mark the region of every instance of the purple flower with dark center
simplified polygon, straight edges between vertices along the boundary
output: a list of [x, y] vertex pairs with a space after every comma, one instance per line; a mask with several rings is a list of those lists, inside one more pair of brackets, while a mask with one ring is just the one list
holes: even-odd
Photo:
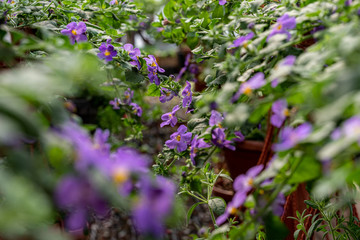
[[247, 47], [248, 41], [252, 39], [254, 37], [254, 33], [252, 32], [251, 32], [246, 35], [247, 36], [242, 36], [238, 38], [235, 40], [234, 40], [233, 44], [228, 47], [230, 48], [235, 48], [241, 46]]
[[277, 23], [274, 26], [271, 32], [267, 38], [267, 42], [273, 36], [277, 34], [286, 34], [287, 36], [287, 40], [290, 40], [291, 36], [291, 34], [286, 30], [294, 29], [296, 26], [296, 21], [295, 17], [291, 17], [287, 14], [284, 14], [283, 16], [277, 19]]
[[134, 91], [132, 91], [129, 87], [128, 89], [124, 91], [124, 99], [123, 103], [128, 105], [131, 104], [132, 96], [133, 98]]
[[139, 117], [141, 117], [142, 113], [142, 109], [139, 105], [135, 103], [131, 103], [130, 106], [132, 106], [133, 113]]
[[279, 99], [273, 103], [272, 108], [273, 115], [271, 117], [271, 124], [279, 128], [281, 127], [286, 118], [290, 116], [290, 112], [288, 108], [288, 106], [286, 100], [282, 99]]
[[226, 140], [225, 135], [224, 129], [222, 128], [217, 128], [212, 131], [212, 143], [217, 146], [221, 148], [225, 147], [230, 149], [234, 151], [235, 149], [236, 148], [232, 145], [232, 141]]
[[163, 121], [160, 125], [160, 127], [165, 127], [163, 126], [170, 125], [172, 127], [174, 127], [177, 123], [177, 119], [175, 115], [175, 114], [180, 108], [177, 104], [172, 110], [171, 112], [167, 113], [162, 115], [161, 118], [164, 122]]
[[280, 137], [280, 143], [274, 145], [273, 149], [275, 150], [273, 151], [284, 151], [290, 149], [295, 146], [300, 142], [308, 137], [312, 131], [312, 127], [310, 123], [305, 123], [303, 124], [302, 124], [296, 128], [289, 127], [285, 127], [282, 132], [281, 130]]
[[144, 58], [146, 62], [148, 67], [147, 69], [149, 72], [148, 76], [151, 83], [155, 82], [156, 85], [159, 85], [160, 83], [160, 81], [157, 75], [157, 71], [158, 72], [162, 73], [166, 71], [160, 67], [157, 62], [156, 58], [152, 55], [148, 55], [148, 58]]
[[101, 217], [105, 216], [109, 209], [104, 199], [101, 198], [102, 195], [99, 192], [95, 190], [93, 185], [87, 180], [81, 177], [69, 176], [65, 176], [58, 184], [55, 191], [55, 196], [57, 203], [60, 208], [68, 211], [68, 215], [65, 220], [65, 225], [67, 229], [72, 230], [77, 230], [80, 232], [86, 224], [87, 218], [93, 213]]
[[263, 165], [257, 165], [257, 166], [250, 168], [246, 173], [239, 176], [234, 180], [233, 187], [235, 191], [240, 192], [246, 195], [254, 186], [254, 178], [262, 171], [263, 167]]
[[236, 193], [233, 198], [231, 202], [229, 202], [225, 210], [225, 212], [216, 219], [216, 223], [218, 226], [225, 222], [227, 218], [229, 218], [231, 215], [234, 216], [236, 215], [240, 206], [243, 205], [246, 199], [246, 195], [244, 194]]
[[167, 218], [172, 212], [175, 199], [175, 194], [176, 188], [173, 182], [161, 176], [157, 176], [155, 180], [149, 178], [144, 176], [140, 179], [139, 190], [139, 200], [135, 205], [133, 211], [133, 215], [135, 226], [141, 233], [145, 235], [154, 237], [154, 239], [162, 239], [165, 231], [164, 223]]
[[168, 140], [164, 143], [171, 149], [175, 149], [176, 148], [178, 152], [181, 152], [186, 150], [188, 145], [191, 141], [192, 133], [190, 132], [185, 132], [187, 131], [187, 127], [185, 125], [181, 125], [178, 129], [177, 132], [173, 133], [170, 137], [170, 140]]
[[190, 73], [194, 74], [195, 75], [199, 73], [199, 67], [195, 64], [190, 64], [188, 68]]
[[121, 102], [119, 98], [114, 98], [114, 100], [112, 100], [108, 103], [113, 106], [113, 109], [120, 109], [119, 105], [120, 105]]
[[242, 131], [235, 131], [234, 133], [236, 137], [237, 138], [233, 138], [232, 141], [237, 142], [241, 142], [245, 140], [245, 136], [240, 132]]
[[172, 100], [173, 97], [177, 95], [176, 94], [174, 91], [164, 88], [162, 88], [160, 89], [161, 95], [159, 98], [159, 101], [162, 103], [164, 103], [168, 101]]
[[195, 160], [196, 155], [198, 151], [198, 149], [206, 148], [211, 147], [211, 145], [205, 142], [202, 138], [198, 138], [198, 135], [196, 135], [193, 139], [191, 143], [190, 150], [190, 157], [191, 159], [193, 164], [196, 165]]
[[224, 120], [224, 116], [223, 118], [222, 114], [215, 110], [213, 110], [212, 109], [211, 114], [209, 121], [209, 125], [212, 127], [213, 126], [219, 126], [217, 127], [222, 128], [221, 122]]
[[224, 5], [228, 2], [226, 0], [219, 0], [219, 5]]
[[63, 35], [67, 35], [70, 39], [71, 44], [74, 44], [75, 42], [86, 41], [87, 39], [87, 37], [85, 33], [86, 31], [86, 26], [84, 22], [79, 22], [78, 24], [75, 22], [70, 22], [66, 27], [67, 29], [60, 30]]
[[249, 29], [253, 29], [255, 25], [255, 24], [256, 23], [252, 22], [248, 24], [247, 27]]
[[239, 89], [236, 93], [232, 98], [231, 101], [233, 102], [237, 101], [241, 94], [245, 94], [249, 96], [252, 94], [253, 90], [260, 88], [266, 84], [264, 77], [264, 75], [262, 72], [258, 72], [251, 78], [248, 81], [241, 84]]
[[131, 64], [138, 67], [139, 71], [141, 69], [141, 65], [139, 59], [140, 55], [141, 57], [141, 52], [138, 48], [134, 48], [133, 45], [128, 43], [129, 44], [126, 44], [122, 47], [128, 54], [133, 61], [130, 62], [130, 64]]
[[102, 43], [100, 47], [99, 46], [100, 53], [97, 54], [97, 56], [101, 59], [105, 59], [106, 62], [112, 61], [115, 56], [117, 55], [117, 51], [114, 49], [113, 45], [110, 44], [112, 40], [113, 39], [109, 39], [105, 42], [107, 43]]
[[190, 82], [186, 81], [186, 86], [182, 92], [182, 96], [184, 97], [183, 100], [183, 104], [182, 104], [184, 108], [190, 105], [192, 101], [192, 97], [191, 86]]

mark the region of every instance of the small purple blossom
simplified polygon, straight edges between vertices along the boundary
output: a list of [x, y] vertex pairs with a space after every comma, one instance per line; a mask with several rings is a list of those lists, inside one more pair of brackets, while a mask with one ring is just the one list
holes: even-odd
[[252, 39], [254, 37], [254, 33], [252, 32], [251, 32], [246, 35], [247, 36], [242, 36], [238, 38], [235, 40], [234, 40], [233, 44], [228, 47], [231, 48], [235, 48], [241, 46], [242, 46], [246, 47], [248, 43], [248, 41]]
[[263, 165], [257, 165], [257, 166], [250, 168], [246, 173], [239, 176], [234, 180], [233, 187], [235, 191], [240, 192], [246, 195], [248, 191], [250, 191], [254, 186], [254, 178], [262, 171], [263, 167]]
[[173, 133], [170, 137], [170, 140], [168, 140], [164, 143], [171, 149], [175, 149], [176, 148], [178, 152], [181, 152], [186, 150], [188, 145], [189, 144], [191, 140], [192, 134], [191, 132], [185, 132], [187, 131], [187, 127], [185, 125], [181, 125], [178, 129], [177, 132]]
[[167, 218], [172, 212], [173, 207], [175, 198], [175, 192], [176, 188], [173, 182], [161, 176], [157, 176], [155, 180], [151, 179], [148, 177], [142, 177], [140, 181], [140, 185], [139, 200], [135, 205], [133, 211], [133, 216], [136, 228], [143, 234], [154, 237], [154, 239], [161, 239], [164, 235], [165, 229], [164, 225]]
[[262, 72], [258, 72], [251, 78], [248, 81], [241, 84], [239, 89], [236, 93], [232, 98], [231, 101], [233, 102], [237, 101], [241, 94], [251, 95], [253, 91], [254, 90], [260, 88], [266, 84], [264, 77], [264, 75]]
[[193, 139], [191, 143], [190, 150], [190, 156], [191, 160], [194, 165], [196, 164], [195, 161], [195, 157], [198, 151], [198, 149], [206, 148], [211, 147], [211, 145], [205, 142], [202, 138], [198, 138], [198, 135], [196, 135]]
[[280, 128], [285, 120], [286, 118], [290, 116], [290, 114], [286, 100], [282, 99], [279, 99], [273, 103], [272, 108], [273, 115], [271, 117], [271, 124], [278, 128]]
[[102, 43], [100, 47], [99, 46], [100, 53], [97, 54], [97, 56], [101, 59], [105, 59], [106, 62], [112, 61], [115, 56], [117, 55], [117, 51], [114, 49], [113, 45], [110, 44], [112, 40], [113, 39], [109, 39], [105, 42], [107, 43]]
[[[279, 63], [275, 68], [275, 69], [283, 67], [289, 67], [293, 66], [296, 60], [296, 56], [292, 55], [289, 55], [286, 57], [281, 61]], [[275, 88], [278, 84], [280, 79], [276, 78], [271, 81], [271, 87]]]
[[231, 202], [229, 202], [225, 210], [225, 212], [216, 219], [216, 224], [219, 225], [220, 225], [225, 222], [227, 218], [231, 215], [236, 215], [240, 206], [243, 205], [246, 199], [246, 195], [244, 194], [236, 193], [233, 198]]
[[345, 6], [348, 7], [352, 4], [352, 0], [346, 0], [345, 2]]
[[284, 151], [290, 149], [295, 146], [300, 142], [308, 137], [312, 131], [312, 125], [308, 123], [304, 123], [302, 124], [296, 128], [289, 127], [285, 127], [282, 132], [281, 130], [280, 137], [280, 143], [274, 145], [273, 149], [275, 150], [273, 151]]
[[193, 63], [194, 64], [190, 64], [188, 68], [189, 72], [195, 75], [199, 73], [199, 69], [198, 65], [197, 65]]
[[119, 4], [118, 0], [111, 0], [109, 4], [112, 5], [118, 5]]
[[138, 48], [134, 48], [133, 45], [128, 43], [129, 44], [126, 44], [122, 47], [128, 54], [133, 61], [130, 62], [130, 64], [131, 64], [138, 67], [139, 71], [141, 69], [141, 65], [139, 59], [140, 55], [141, 57], [141, 52]]
[[236, 148], [232, 145], [230, 145], [234, 142], [227, 140], [226, 139], [225, 132], [223, 128], [217, 128], [212, 131], [212, 140], [211, 140], [213, 144], [221, 148], [225, 147], [230, 149], [234, 151], [235, 149]]
[[148, 76], [151, 83], [155, 82], [156, 85], [159, 85], [160, 83], [160, 81], [157, 75], [157, 71], [158, 72], [162, 73], [166, 71], [158, 65], [156, 58], [152, 55], [148, 55], [148, 58], [144, 58], [147, 64], [147, 69], [149, 72]]
[[85, 33], [86, 31], [86, 26], [84, 22], [79, 22], [78, 24], [75, 22], [70, 22], [66, 27], [67, 29], [60, 30], [63, 35], [67, 35], [70, 39], [71, 44], [74, 44], [76, 40], [76, 42], [86, 41], [87, 39], [87, 37]]
[[190, 105], [192, 101], [192, 97], [191, 86], [190, 82], [186, 81], [186, 86], [182, 92], [182, 96], [184, 97], [183, 100], [183, 104], [182, 104], [184, 108]]
[[63, 209], [68, 211], [68, 215], [65, 220], [65, 225], [67, 229], [72, 230], [82, 230], [86, 223], [88, 216], [90, 216], [92, 212], [97, 214], [99, 216], [105, 216], [109, 209], [104, 199], [101, 198], [101, 194], [95, 190], [94, 186], [87, 180], [85, 178], [72, 176], [65, 176], [58, 184], [55, 191], [55, 196], [58, 206]]
[[132, 106], [133, 113], [139, 117], [141, 117], [142, 113], [142, 109], [139, 105], [135, 103], [131, 103], [130, 106]]
[[219, 5], [224, 5], [228, 2], [226, 0], [219, 0]]
[[232, 139], [232, 141], [237, 142], [243, 142], [245, 140], [245, 136], [243, 135], [241, 131], [235, 131], [234, 133], [236, 137]]
[[132, 91], [129, 87], [128, 89], [124, 91], [124, 99], [123, 104], [127, 104], [127, 105], [131, 104], [134, 92], [135, 91]]
[[277, 34], [286, 34], [287, 36], [287, 40], [290, 40], [291, 36], [291, 34], [286, 30], [294, 29], [296, 26], [296, 21], [295, 17], [291, 17], [287, 14], [284, 14], [283, 16], [277, 19], [277, 22], [272, 29], [271, 33], [268, 35], [267, 40], [268, 41], [273, 36]]
[[160, 127], [165, 127], [163, 126], [170, 125], [172, 127], [174, 127], [177, 123], [177, 119], [175, 115], [175, 114], [180, 108], [177, 104], [172, 110], [171, 112], [167, 113], [162, 115], [161, 118], [164, 122], [163, 121], [160, 125]]
[[159, 101], [162, 103], [164, 103], [168, 101], [172, 100], [173, 97], [177, 95], [176, 94], [174, 91], [164, 88], [162, 88], [160, 89], [161, 95], [159, 98]]
[[352, 138], [356, 138], [360, 137], [360, 116], [356, 115], [358, 116], [354, 116], [346, 120], [343, 124], [342, 130], [345, 137]]
[[113, 106], [113, 109], [120, 109], [119, 105], [120, 105], [121, 102], [119, 98], [115, 98], [108, 103]]
[[209, 121], [209, 125], [212, 127], [213, 126], [217, 126], [221, 128], [222, 128], [221, 123], [224, 119], [224, 116], [223, 118], [222, 114], [215, 110], [213, 110], [212, 109], [211, 114]]

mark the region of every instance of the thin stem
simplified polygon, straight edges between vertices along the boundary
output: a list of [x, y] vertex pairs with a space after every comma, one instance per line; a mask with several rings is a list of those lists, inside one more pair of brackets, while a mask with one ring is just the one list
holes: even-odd
[[207, 204], [210, 212], [211, 218], [213, 222], [215, 229], [217, 227], [215, 217], [213, 212], [210, 206]]

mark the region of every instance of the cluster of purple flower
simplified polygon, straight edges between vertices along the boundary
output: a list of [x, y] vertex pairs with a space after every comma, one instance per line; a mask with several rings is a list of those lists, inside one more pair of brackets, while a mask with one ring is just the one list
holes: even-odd
[[147, 66], [147, 69], [149, 72], [148, 76], [151, 83], [155, 82], [156, 85], [160, 85], [160, 80], [158, 77], [158, 72], [162, 73], [166, 71], [165, 70], [159, 66], [156, 59], [153, 55], [149, 55], [148, 58], [144, 58], [146, 62]]
[[139, 71], [141, 69], [141, 65], [139, 59], [140, 55], [141, 57], [141, 52], [138, 48], [134, 48], [133, 45], [128, 43], [129, 44], [126, 44], [122, 47], [128, 54], [132, 60], [130, 63], [131, 64], [137, 67]]
[[141, 117], [142, 113], [142, 108], [137, 104], [132, 102], [133, 95], [134, 91], [133, 91], [129, 88], [125, 91], [124, 92], [124, 100], [122, 100], [119, 98], [115, 98], [108, 103], [113, 106], [113, 109], [120, 109], [120, 105], [128, 105], [132, 107], [133, 114], [139, 116], [137, 117]]
[[[219, 147], [221, 148], [225, 147], [231, 149], [231, 150], [235, 150], [235, 146], [231, 145], [234, 143], [232, 141], [226, 140], [226, 136], [225, 131], [221, 124], [224, 119], [224, 118], [221, 113], [215, 110], [212, 110], [209, 122], [210, 127], [217, 127], [214, 129], [212, 129], [212, 140], [211, 140], [214, 145]], [[241, 136], [243, 137], [241, 133], [240, 131]]]
[[107, 142], [109, 135], [109, 131], [96, 130], [93, 140], [83, 129], [73, 123], [69, 123], [60, 130], [60, 136], [71, 143], [76, 153], [75, 168], [77, 175], [69, 175], [65, 177], [59, 182], [55, 194], [59, 207], [69, 212], [68, 218], [66, 220], [66, 227], [71, 230], [81, 230], [84, 226], [89, 213], [93, 212], [99, 215], [104, 216], [109, 209], [106, 201], [98, 190], [96, 186], [91, 180], [89, 173], [95, 170], [102, 174], [104, 178], [114, 183], [122, 197], [129, 197], [131, 192], [135, 193], [139, 196], [139, 200], [132, 208], [133, 218], [138, 223], [136, 226], [140, 232], [154, 236], [159, 236], [163, 234], [165, 218], [171, 213], [173, 206], [175, 190], [175, 185], [168, 180], [162, 177], [158, 177], [154, 179], [149, 175], [148, 167], [150, 162], [148, 158], [140, 154], [133, 149], [124, 147], [119, 148], [114, 152], [110, 152], [110, 146]]

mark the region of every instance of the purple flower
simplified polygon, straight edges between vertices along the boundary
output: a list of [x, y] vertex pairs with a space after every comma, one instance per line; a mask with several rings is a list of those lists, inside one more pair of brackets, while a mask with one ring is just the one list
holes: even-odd
[[141, 55], [141, 51], [137, 48], [133, 48], [133, 45], [128, 43], [129, 44], [125, 44], [122, 48], [128, 53], [130, 57], [133, 61], [130, 62], [130, 64], [131, 64], [138, 67], [139, 71], [141, 69], [141, 65], [139, 59], [139, 58]]
[[274, 215], [281, 217], [283, 215], [285, 202], [286, 202], [286, 199], [283, 193], [280, 192], [273, 203], [272, 202], [271, 208]]
[[136, 175], [141, 176], [148, 172], [148, 167], [151, 161], [145, 156], [140, 154], [136, 151], [134, 149], [125, 147], [120, 147], [122, 148], [118, 148], [116, 152], [110, 155], [110, 161], [108, 165], [106, 175], [110, 177], [115, 184], [117, 184], [118, 188], [120, 194], [125, 196], [129, 195], [134, 186], [131, 176]]
[[296, 21], [295, 17], [289, 17], [289, 15], [288, 14], [284, 14], [283, 16], [277, 19], [277, 23], [274, 26], [271, 32], [267, 38], [267, 42], [273, 36], [277, 34], [286, 34], [287, 36], [287, 40], [290, 40], [291, 36], [291, 34], [286, 30], [294, 29], [296, 26]]
[[251, 32], [246, 35], [247, 36], [242, 36], [238, 38], [235, 40], [234, 40], [233, 44], [228, 47], [231, 48], [235, 48], [241, 46], [247, 47], [248, 41], [249, 40], [250, 40], [254, 37], [254, 33], [252, 32]]
[[232, 141], [237, 142], [241, 142], [245, 140], [245, 136], [240, 132], [242, 131], [235, 131], [234, 133], [236, 137], [237, 138], [233, 138]]
[[130, 106], [132, 106], [133, 113], [139, 117], [141, 117], [142, 113], [142, 109], [139, 105], [135, 103], [131, 103]]
[[70, 142], [73, 146], [76, 153], [77, 158], [75, 162], [75, 168], [80, 172], [86, 172], [90, 167], [94, 167], [103, 172], [110, 153], [110, 146], [106, 142], [109, 135], [108, 130], [102, 132], [99, 128], [94, 136], [94, 139], [91, 139], [89, 135], [79, 126], [71, 122], [67, 122], [61, 129], [60, 136]]
[[134, 91], [132, 91], [129, 87], [128, 89], [124, 91], [124, 95], [125, 101], [124, 99], [123, 103], [128, 105], [131, 104], [132, 96], [133, 98]]
[[120, 109], [119, 105], [120, 105], [121, 102], [119, 98], [114, 98], [114, 100], [112, 100], [108, 103], [113, 106], [113, 109]]
[[181, 152], [186, 150], [188, 145], [189, 144], [191, 140], [192, 134], [191, 132], [187, 132], [186, 134], [187, 128], [185, 125], [181, 125], [178, 129], [177, 132], [173, 133], [170, 137], [170, 140], [168, 140], [164, 143], [171, 149], [175, 149], [176, 148], [178, 152]]
[[211, 145], [205, 142], [202, 138], [198, 138], [198, 135], [196, 135], [193, 139], [191, 143], [190, 150], [190, 157], [194, 165], [196, 164], [195, 161], [195, 157], [198, 151], [198, 149], [211, 147]]
[[70, 176], [66, 176], [59, 182], [56, 188], [55, 192], [55, 196], [58, 206], [63, 209], [68, 211], [68, 215], [65, 221], [65, 225], [67, 229], [72, 230], [82, 230], [86, 223], [87, 217], [91, 215], [91, 212], [95, 213], [100, 216], [105, 216], [109, 208], [107, 206], [105, 200], [101, 198], [101, 194], [95, 190], [93, 186], [89, 181], [85, 179], [80, 177]]
[[212, 109], [211, 114], [209, 121], [209, 125], [212, 127], [213, 126], [219, 126], [217, 127], [222, 128], [221, 122], [224, 120], [224, 116], [223, 118], [222, 114], [215, 110], [213, 110]]
[[148, 177], [142, 177], [140, 183], [139, 201], [135, 205], [133, 211], [133, 216], [136, 228], [143, 234], [153, 236], [155, 240], [162, 238], [165, 231], [164, 223], [167, 218], [172, 212], [175, 199], [175, 192], [176, 188], [173, 182], [161, 176], [157, 176], [155, 180], [153, 180]]
[[241, 94], [251, 95], [253, 90], [257, 89], [265, 85], [266, 83], [264, 78], [264, 74], [262, 72], [258, 72], [251, 78], [248, 81], [241, 84], [239, 89], [235, 95], [233, 96], [231, 101], [233, 102], [237, 101]]
[[348, 7], [352, 4], [352, 0], [346, 0], [345, 2], [345, 6]]
[[312, 127], [310, 123], [306, 123], [302, 124], [296, 128], [289, 127], [285, 127], [281, 133], [280, 134], [280, 143], [274, 145], [273, 149], [275, 150], [273, 151], [284, 151], [289, 149], [295, 146], [300, 142], [309, 136], [312, 131]]
[[282, 99], [275, 101], [272, 106], [272, 110], [273, 114], [271, 117], [271, 124], [279, 128], [281, 127], [286, 118], [290, 116], [290, 114], [286, 100]]
[[105, 59], [106, 62], [112, 61], [115, 56], [117, 55], [117, 51], [114, 49], [113, 45], [110, 44], [112, 40], [113, 39], [109, 39], [105, 42], [107, 43], [102, 43], [100, 47], [99, 46], [100, 53], [97, 54], [97, 56], [101, 59]]
[[194, 74], [195, 75], [199, 73], [199, 67], [195, 64], [190, 64], [188, 68], [190, 73]]
[[224, 5], [228, 2], [226, 0], [219, 0], [219, 5]]
[[112, 5], [118, 5], [119, 1], [118, 3], [118, 0], [111, 0], [109, 4]]
[[257, 166], [250, 168], [246, 173], [239, 176], [234, 180], [233, 187], [235, 191], [240, 192], [246, 195], [248, 191], [249, 191], [254, 187], [253, 182], [254, 184], [254, 178], [262, 171], [263, 167], [263, 165], [257, 165]]
[[71, 44], [74, 44], [76, 40], [76, 42], [85, 41], [87, 40], [87, 37], [85, 33], [86, 31], [86, 26], [84, 22], [79, 22], [78, 24], [75, 22], [70, 22], [66, 27], [68, 28], [60, 31], [63, 35], [67, 35], [70, 39]]
[[175, 81], [179, 81], [184, 73], [185, 73], [189, 64], [190, 58], [191, 58], [191, 54], [190, 53], [188, 54], [187, 55], [185, 59], [184, 65], [181, 69], [175, 80]]
[[221, 148], [225, 147], [230, 149], [234, 151], [235, 149], [236, 148], [232, 145], [232, 141], [226, 140], [225, 137], [225, 133], [223, 128], [217, 128], [212, 131], [212, 143], [217, 146]]
[[172, 110], [171, 112], [167, 113], [162, 115], [161, 118], [164, 122], [163, 121], [160, 125], [160, 127], [165, 127], [163, 126], [170, 125], [172, 127], [174, 127], [177, 123], [177, 119], [175, 115], [175, 114], [180, 108], [177, 104]]
[[244, 203], [246, 199], [246, 195], [244, 194], [236, 193], [233, 198], [231, 202], [229, 202], [225, 210], [225, 212], [216, 219], [216, 224], [219, 225], [220, 225], [225, 222], [227, 218], [231, 215], [236, 215], [238, 211], [238, 208]]
[[340, 128], [336, 128], [331, 134], [330, 137], [332, 140], [336, 140], [340, 139], [342, 135], [342, 130], [341, 132]]
[[360, 137], [360, 116], [353, 116], [345, 121], [342, 128], [344, 136], [350, 138], [356, 138]]
[[161, 96], [159, 97], [159, 101], [162, 103], [164, 103], [171, 100], [175, 95], [176, 97], [176, 93], [173, 91], [165, 88], [161, 88], [160, 91], [161, 92]]
[[166, 71], [160, 67], [157, 62], [156, 58], [152, 55], [148, 55], [148, 58], [144, 58], [147, 64], [147, 69], [149, 72], [148, 76], [151, 83], [155, 82], [156, 85], [159, 85], [160, 83], [160, 81], [157, 75], [157, 72], [161, 72], [162, 73]]
[[185, 107], [190, 105], [192, 101], [192, 97], [191, 86], [190, 82], [186, 81], [186, 86], [182, 92], [182, 96], [184, 97], [183, 100], [183, 104], [182, 104], [184, 108], [185, 108]]

